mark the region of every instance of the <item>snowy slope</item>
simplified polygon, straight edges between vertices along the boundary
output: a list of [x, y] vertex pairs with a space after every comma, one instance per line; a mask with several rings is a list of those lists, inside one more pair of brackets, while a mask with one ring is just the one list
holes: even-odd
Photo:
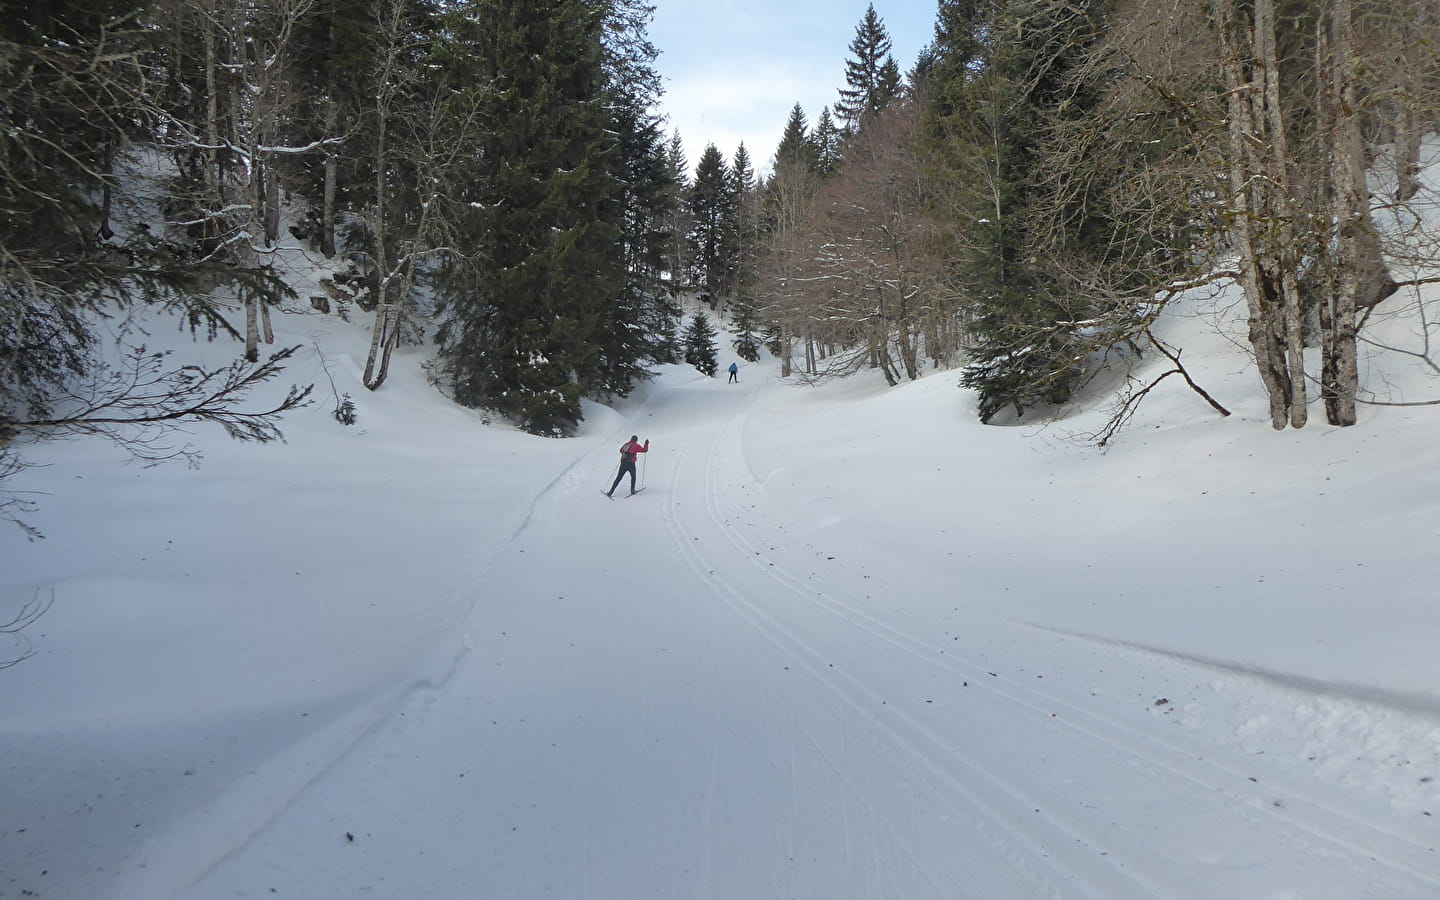
[[[377, 395], [358, 387], [364, 330], [317, 314], [282, 316], [283, 342], [305, 345], [289, 376], [355, 396], [361, 420], [349, 429], [330, 418], [328, 399], [284, 422], [288, 443], [255, 448], [197, 432], [205, 466], [138, 469], [103, 444], [62, 443], [16, 485], [39, 494], [40, 543], [0, 530], [0, 614], [39, 594], [55, 604], [27, 633], [38, 654], [0, 675], [0, 898], [456, 897], [721, 898], [1427, 898], [1440, 895], [1440, 665], [1435, 658], [1439, 474], [1430, 459], [1440, 423], [1429, 409], [1367, 410], [1356, 428], [1273, 433], [1244, 356], [1199, 302], [1164, 324], [1199, 381], [1237, 414], [1223, 421], [1172, 378], [1105, 454], [1074, 438], [1098, 426], [1099, 409], [1045, 427], [983, 428], [952, 371], [891, 390], [867, 376], [814, 388], [781, 383], [771, 365], [743, 365], [739, 386], [674, 366], [614, 409], [590, 406], [583, 434], [569, 442], [535, 439], [450, 406], [424, 382], [419, 355], [406, 355]], [[638, 497], [604, 499], [620, 443], [634, 432], [652, 441]]]

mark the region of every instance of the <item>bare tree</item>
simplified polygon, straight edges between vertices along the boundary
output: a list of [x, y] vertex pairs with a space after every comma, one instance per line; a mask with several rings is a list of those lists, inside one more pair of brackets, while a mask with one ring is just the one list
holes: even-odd
[[850, 141], [841, 170], [821, 186], [814, 201], [813, 214], [794, 237], [798, 239], [790, 251], [790, 267], [782, 285], [789, 303], [785, 314], [790, 333], [805, 341], [805, 372], [812, 377], [846, 374], [866, 366], [880, 369], [890, 384], [919, 377], [925, 354], [938, 362], [947, 360], [959, 343], [952, 327], [957, 300], [950, 286], [946, 254], [951, 238], [942, 220], [927, 211], [928, 189], [916, 143], [918, 113], [913, 103], [898, 101], [870, 119], [867, 128]]
[[1280, 58], [1276, 46], [1277, 25], [1273, 0], [1256, 0], [1250, 17], [1232, 0], [1210, 0], [1220, 45], [1228, 127], [1228, 173], [1232, 234], [1240, 259], [1240, 279], [1249, 311], [1249, 338], [1270, 404], [1271, 421], [1274, 428], [1303, 427], [1308, 416], [1303, 354], [1304, 340], [1299, 281], [1300, 261], [1315, 244], [1313, 235], [1298, 216], [1285, 108], [1282, 98]]
[[[814, 212], [815, 194], [819, 186], [819, 179], [812, 161], [801, 155], [775, 158], [773, 172], [766, 185], [764, 203], [770, 242], [760, 267], [760, 295], [765, 298], [763, 314], [778, 326], [780, 335], [782, 377], [792, 375], [794, 363], [793, 354], [796, 335], [804, 333], [806, 299], [813, 287], [799, 272], [808, 252], [807, 234]], [[807, 341], [807, 356], [813, 357], [814, 351]]]
[[[1337, 0], [1281, 7], [1273, 0], [1209, 0], [1203, 5], [1174, 0], [1137, 0], [1120, 4], [1111, 34], [1084, 75], [1113, 78], [1100, 114], [1075, 125], [1060, 143], [1091, 147], [1097, 159], [1118, 160], [1117, 147], [1140, 166], [1130, 195], [1110, 190], [1128, 216], [1140, 213], [1152, 193], [1155, 211], [1173, 218], [1175, 236], [1162, 271], [1174, 281], [1193, 284], [1228, 278], [1238, 282], [1246, 302], [1249, 340], [1275, 429], [1305, 426], [1314, 381], [1331, 425], [1353, 425], [1359, 381], [1356, 340], [1375, 307], [1407, 282], [1392, 275], [1393, 261], [1425, 255], [1418, 248], [1431, 245], [1422, 216], [1401, 211], [1422, 187], [1413, 179], [1416, 123], [1433, 120], [1436, 99], [1434, 11], [1424, 3], [1377, 4], [1364, 0]], [[1372, 188], [1375, 162], [1386, 157], [1381, 141], [1390, 141], [1396, 188], [1384, 199]], [[1056, 180], [1092, 177], [1097, 169], [1062, 151]], [[1112, 288], [1127, 276], [1113, 271], [1097, 273], [1097, 284]], [[1319, 347], [1319, 375], [1306, 371], [1306, 347]], [[1379, 210], [1391, 221], [1409, 220], [1409, 231], [1376, 225]], [[1164, 221], [1157, 219], [1139, 230], [1158, 236]], [[1154, 298], [1169, 296], [1166, 283], [1151, 285]], [[1401, 51], [1394, 44], [1401, 33], [1412, 38]]]

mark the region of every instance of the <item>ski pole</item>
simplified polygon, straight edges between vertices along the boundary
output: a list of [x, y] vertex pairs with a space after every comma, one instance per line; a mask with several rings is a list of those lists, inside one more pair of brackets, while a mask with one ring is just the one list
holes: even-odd
[[648, 463], [648, 452], [642, 455], [641, 477], [640, 482], [641, 489], [645, 486], [645, 474]]
[[619, 475], [621, 466], [623, 465], [623, 462], [617, 464], [617, 468], [616, 472], [611, 477], [612, 483]]

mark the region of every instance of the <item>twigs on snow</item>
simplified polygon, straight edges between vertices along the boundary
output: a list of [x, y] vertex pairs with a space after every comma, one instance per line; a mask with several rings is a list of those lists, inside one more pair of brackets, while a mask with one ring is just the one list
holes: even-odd
[[1147, 327], [1143, 332], [1153, 346], [1175, 366], [1163, 372], [1142, 388], [1135, 391], [1133, 378], [1104, 426], [1090, 438], [1101, 448], [1133, 418], [1144, 398], [1162, 382], [1173, 375], [1180, 375], [1191, 389], [1200, 396], [1222, 416], [1230, 416], [1230, 412], [1194, 380], [1180, 360], [1181, 350], [1171, 348], [1155, 336]]

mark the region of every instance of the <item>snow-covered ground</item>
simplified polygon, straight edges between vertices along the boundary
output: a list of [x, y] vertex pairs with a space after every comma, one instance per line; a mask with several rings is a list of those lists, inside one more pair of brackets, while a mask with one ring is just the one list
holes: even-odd
[[[981, 427], [953, 371], [890, 390], [869, 375], [812, 388], [781, 382], [773, 364], [743, 365], [738, 386], [676, 366], [612, 409], [592, 405], [577, 439], [535, 439], [450, 405], [424, 381], [419, 350], [402, 357], [378, 394], [359, 387], [365, 330], [316, 313], [280, 316], [282, 343], [303, 344], [288, 379], [316, 385], [322, 401], [282, 422], [288, 443], [255, 447], [197, 430], [205, 465], [140, 468], [94, 440], [47, 445], [8, 487], [34, 492], [42, 542], [0, 529], [0, 622], [35, 597], [55, 602], [26, 633], [36, 655], [0, 675], [0, 898], [123, 900], [250, 898], [807, 898], [1418, 900], [1440, 896], [1440, 464], [1440, 411], [1366, 408], [1357, 427], [1274, 433], [1231, 322], [1199, 300], [1164, 323], [1197, 379], [1237, 414], [1225, 420], [1171, 378], [1104, 454], [1075, 438], [1103, 421], [1103, 404], [1046, 427]], [[605, 499], [620, 444], [633, 433], [651, 441], [638, 497]], [[330, 382], [357, 400], [359, 423], [348, 428], [331, 417]]]

